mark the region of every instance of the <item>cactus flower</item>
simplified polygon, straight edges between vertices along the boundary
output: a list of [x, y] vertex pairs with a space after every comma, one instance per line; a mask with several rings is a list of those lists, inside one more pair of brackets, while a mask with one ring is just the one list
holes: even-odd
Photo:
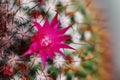
[[52, 21], [50, 23], [46, 17], [46, 19], [44, 24], [42, 27], [38, 22], [34, 21], [33, 22], [34, 26], [36, 27], [38, 31], [34, 34], [31, 40], [31, 44], [29, 48], [22, 56], [27, 56], [25, 55], [31, 54], [35, 52], [39, 53], [42, 61], [43, 66], [45, 69], [46, 64], [46, 60], [48, 56], [51, 59], [53, 59], [54, 55], [55, 57], [54, 53], [59, 54], [63, 56], [65, 56], [65, 54], [60, 50], [61, 48], [74, 49], [63, 42], [71, 38], [69, 37], [71, 36], [65, 35], [63, 34], [72, 26], [65, 27], [67, 28], [59, 29], [58, 28], [60, 24], [61, 23], [57, 20], [58, 16], [58, 13], [56, 13], [56, 14]]

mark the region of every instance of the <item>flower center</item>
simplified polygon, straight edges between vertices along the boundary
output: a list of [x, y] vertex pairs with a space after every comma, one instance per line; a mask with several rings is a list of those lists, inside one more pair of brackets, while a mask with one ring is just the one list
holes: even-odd
[[50, 45], [51, 41], [49, 38], [50, 37], [44, 36], [41, 41], [41, 45], [42, 47], [46, 47]]

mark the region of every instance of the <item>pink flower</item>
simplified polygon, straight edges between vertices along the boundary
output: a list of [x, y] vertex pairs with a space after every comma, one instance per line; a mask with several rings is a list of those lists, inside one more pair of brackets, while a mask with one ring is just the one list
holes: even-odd
[[40, 55], [42, 62], [42, 63], [45, 69], [46, 63], [47, 56], [48, 58], [49, 56], [52, 60], [54, 56], [54, 52], [55, 52], [63, 56], [65, 56], [63, 52], [59, 50], [62, 48], [64, 48], [73, 49], [73, 48], [69, 46], [64, 43], [62, 43], [66, 40], [70, 39], [70, 36], [64, 35], [64, 33], [72, 26], [65, 27], [67, 28], [59, 29], [58, 28], [60, 24], [61, 23], [57, 20], [58, 14], [59, 13], [57, 13], [51, 22], [50, 24], [48, 20], [47, 17], [43, 26], [42, 26], [37, 22], [33, 21], [34, 25], [38, 30], [34, 35], [32, 38], [30, 47], [29, 48], [22, 56], [23, 56], [34, 53], [34, 52], [38, 52]]

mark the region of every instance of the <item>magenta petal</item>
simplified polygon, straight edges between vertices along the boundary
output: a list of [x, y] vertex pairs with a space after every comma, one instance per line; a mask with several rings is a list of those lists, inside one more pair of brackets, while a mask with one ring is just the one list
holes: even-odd
[[53, 28], [55, 25], [57, 21], [58, 15], [58, 11], [55, 16], [51, 22], [50, 28], [51, 26]]
[[48, 28], [49, 26], [49, 22], [47, 17], [43, 26], [44, 28]]
[[38, 46], [37, 43], [32, 43], [30, 47], [27, 52], [26, 52], [21, 56], [25, 56], [37, 51], [38, 50]]
[[61, 22], [57, 22], [54, 26], [53, 28], [56, 29], [59, 27], [60, 23]]
[[54, 53], [53, 55], [53, 53], [49, 51], [50, 52], [47, 52], [48, 55], [51, 60], [53, 60]]
[[38, 32], [36, 32], [33, 36], [31, 40], [31, 43], [35, 42], [37, 40], [36, 36], [38, 36]]
[[39, 49], [39, 53], [42, 61], [43, 68], [47, 67], [46, 66], [46, 63], [47, 55], [44, 51], [40, 50]]
[[41, 29], [41, 25], [37, 22], [33, 21], [34, 25], [38, 30], [39, 32]]
[[71, 26], [71, 25], [67, 27], [57, 31], [57, 34], [64, 34]]
[[[57, 22], [54, 26], [53, 28], [49, 28], [48, 26], [47, 30], [46, 30], [49, 35], [51, 35], [52, 38], [52, 36], [55, 37], [55, 35], [58, 35], [54, 33], [56, 33], [56, 32], [55, 28], [56, 29], [59, 27], [60, 23], [61, 22]], [[45, 32], [45, 31], [44, 30], [44, 32]]]
[[56, 47], [61, 48], [66, 48], [75, 50], [75, 49], [65, 44], [56, 44]]
[[30, 49], [35, 52], [36, 51], [40, 48], [39, 47], [37, 43], [35, 42], [33, 43], [32, 43], [29, 49]]
[[65, 54], [59, 50], [61, 48], [57, 47], [51, 47], [50, 50], [55, 52], [63, 56], [65, 56]]
[[54, 40], [55, 44], [57, 42], [61, 42], [67, 40], [71, 38], [71, 36], [61, 36], [54, 38], [53, 42]]
[[30, 49], [28, 51], [21, 55], [21, 56], [25, 56], [30, 54], [34, 52]]
[[64, 57], [65, 57], [65, 55], [62, 51], [58, 50], [56, 51], [54, 52], [56, 52]]

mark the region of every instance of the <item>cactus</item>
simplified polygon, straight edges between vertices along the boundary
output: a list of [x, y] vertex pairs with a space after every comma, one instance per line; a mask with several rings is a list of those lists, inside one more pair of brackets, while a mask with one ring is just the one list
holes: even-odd
[[107, 23], [106, 19], [102, 17], [103, 10], [95, 8], [93, 0], [38, 0], [0, 0], [0, 80], [57, 80], [112, 80], [111, 72], [112, 74], [111, 63], [107, 62], [112, 58], [106, 56], [111, 54], [109, 46], [109, 40], [108, 35], [109, 33], [104, 26], [108, 26], [103, 23]]

